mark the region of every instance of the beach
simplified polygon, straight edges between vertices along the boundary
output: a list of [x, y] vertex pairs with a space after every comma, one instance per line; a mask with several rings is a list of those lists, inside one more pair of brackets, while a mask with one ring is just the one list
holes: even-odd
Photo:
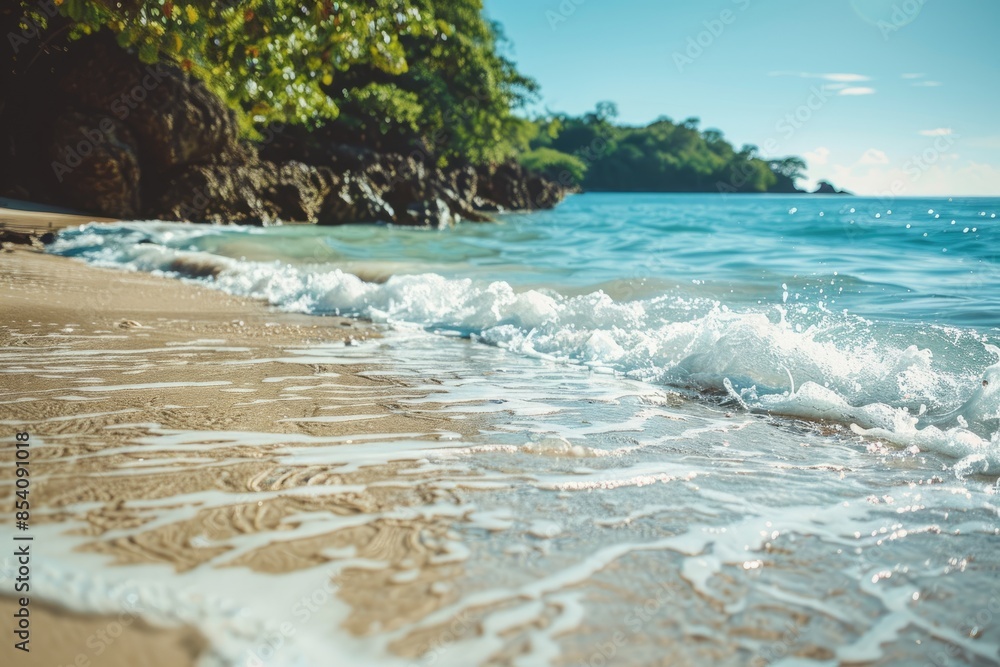
[[[980, 237], [992, 233], [996, 202], [923, 200], [894, 209], [891, 223], [857, 227], [858, 212], [879, 205], [873, 200], [582, 195], [547, 213], [507, 216], [496, 225], [462, 225], [444, 235], [378, 225], [245, 227], [148, 222], [68, 225], [44, 251], [20, 245], [0, 254], [0, 416], [6, 460], [15, 461], [15, 432], [30, 434], [30, 528], [16, 530], [12, 511], [0, 529], [0, 542], [31, 535], [32, 654], [20, 664], [168, 664], [231, 667], [547, 665], [771, 665], [785, 658], [829, 664], [995, 664], [998, 653], [996, 426], [995, 275]], [[924, 279], [893, 258], [904, 242], [937, 273]], [[933, 261], [943, 247], [983, 267], [971, 292], [965, 264]], [[4, 502], [14, 502], [15, 465], [2, 467]], [[887, 318], [886, 291], [909, 312], [903, 321]], [[865, 278], [872, 263], [894, 272], [890, 285]], [[635, 262], [633, 249], [641, 245], [659, 261]], [[821, 277], [808, 273], [819, 258], [833, 264]], [[687, 210], [699, 210], [700, 225], [682, 227]], [[801, 235], [796, 256], [784, 252], [791, 234]], [[9, 595], [0, 609], [9, 619], [18, 607]], [[18, 564], [5, 554], [0, 567], [9, 576]], [[924, 323], [941, 311], [948, 327]], [[564, 250], [566, 227], [574, 231], [573, 249]], [[832, 258], [827, 237], [843, 238]]]
[[995, 108], [999, 4], [878, 0], [820, 3], [586, 3], [582, 0], [401, 0], [361, 3], [20, 0], [0, 4], [0, 156], [0, 666], [18, 667], [998, 667], [1000, 660], [1000, 149]]
[[[314, 318], [275, 312], [265, 304], [155, 277], [102, 270], [19, 247], [0, 256], [0, 309], [4, 314], [0, 342], [4, 378], [0, 410], [2, 424], [30, 432], [33, 443], [31, 502], [33, 524], [75, 533], [74, 548], [122, 565], [153, 564], [184, 572], [218, 558], [227, 549], [208, 545], [208, 541], [275, 530], [299, 511], [328, 509], [338, 515], [381, 511], [413, 502], [401, 492], [361, 493], [362, 486], [396, 475], [407, 463], [368, 467], [338, 475], [322, 464], [287, 470], [272, 457], [283, 434], [318, 441], [374, 431], [382, 434], [474, 430], [474, 420], [457, 425], [419, 411], [401, 411], [394, 401], [407, 392], [404, 381], [380, 376], [374, 364], [329, 364], [295, 359], [292, 350], [310, 346], [333, 350], [378, 336], [371, 326], [341, 318]], [[32, 653], [15, 664], [73, 664], [81, 654], [96, 665], [191, 665], [207, 646], [201, 631], [166, 611], [152, 625], [121, 600], [106, 599], [114, 613], [84, 613], [65, 608], [81, 602], [58, 592], [47, 602], [32, 595]], [[267, 539], [238, 556], [239, 564], [266, 572], [290, 571], [325, 562], [331, 540], [313, 539], [296, 544], [294, 549], [271, 548]], [[274, 434], [273, 444], [245, 448], [240, 442], [196, 452], [144, 451], [140, 444], [153, 428], [173, 433]], [[143, 527], [159, 514], [157, 507], [129, 508], [169, 498], [189, 498], [187, 519], [147, 531]], [[332, 540], [341, 549], [382, 548], [386, 533], [360, 526]], [[327, 484], [350, 486], [350, 495], [283, 497], [280, 492]], [[404, 535], [427, 526], [418, 519], [398, 527], [397, 560], [415, 557]], [[377, 600], [379, 581], [375, 578], [354, 593], [360, 600]], [[198, 496], [215, 492], [229, 497], [211, 508]], [[351, 397], [331, 410], [330, 387]], [[0, 600], [4, 618], [12, 618], [14, 598]], [[12, 483], [14, 466], [3, 466], [2, 478]], [[34, 543], [35, 553], [45, 555], [48, 546], [41, 539]], [[13, 502], [13, 485], [7, 485], [3, 502]], [[111, 628], [111, 641], [93, 638]], [[11, 658], [12, 645], [5, 639], [3, 653]], [[13, 440], [6, 440], [5, 450], [12, 459]]]

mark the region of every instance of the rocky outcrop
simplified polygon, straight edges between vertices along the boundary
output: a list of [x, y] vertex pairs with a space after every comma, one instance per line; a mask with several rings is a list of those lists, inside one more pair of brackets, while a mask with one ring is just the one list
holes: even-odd
[[439, 197], [427, 200], [421, 200], [411, 203], [405, 210], [401, 211], [397, 219], [398, 224], [435, 228], [445, 228], [461, 220], [461, 218], [449, 208], [448, 204]]
[[98, 211], [110, 217], [132, 218], [140, 213], [139, 184], [141, 171], [139, 162], [137, 141], [129, 129], [120, 122], [100, 113], [69, 111], [53, 120], [48, 152], [53, 169], [53, 176], [65, 195], [65, 205], [75, 208]]
[[844, 195], [850, 195], [853, 194], [847, 191], [839, 190], [833, 185], [827, 181], [818, 181], [817, 188], [812, 194], [821, 194]]
[[33, 232], [19, 232], [0, 228], [0, 250], [7, 251], [13, 251], [15, 246], [21, 245], [30, 246], [41, 250], [46, 245], [52, 243], [55, 239], [55, 234], [48, 232], [40, 234]]
[[338, 143], [322, 129], [310, 133], [298, 128], [270, 129], [264, 135], [269, 138], [260, 148], [261, 155], [276, 162], [297, 157], [314, 165], [328, 168], [337, 175], [330, 196], [330, 200], [319, 219], [320, 224], [341, 224], [351, 222], [390, 222], [396, 224], [439, 228], [461, 220], [484, 222], [492, 219], [490, 214], [512, 210], [531, 210], [554, 207], [566, 195], [565, 189], [551, 181], [528, 173], [515, 161], [492, 167], [461, 166], [445, 169], [427, 166], [418, 151], [408, 156], [395, 153], [380, 154], [365, 148]]
[[547, 208], [557, 204], [565, 193], [559, 185], [524, 171], [517, 163], [478, 168], [467, 165], [441, 170], [419, 150], [410, 155], [384, 154], [344, 143], [342, 130], [270, 127], [256, 146], [238, 140], [235, 116], [200, 82], [178, 68], [166, 65], [144, 65], [105, 34], [71, 42], [42, 56], [50, 61], [12, 83], [24, 105], [0, 107], [0, 134], [6, 165], [0, 165], [0, 193], [113, 217], [264, 224], [281, 220], [334, 224], [373, 222], [440, 228], [461, 220], [486, 221], [497, 211]]
[[395, 209], [381, 197], [368, 179], [349, 171], [334, 176], [331, 171], [332, 186], [323, 206], [319, 222], [326, 224], [342, 224], [352, 222], [390, 222], [396, 219]]
[[236, 140], [236, 124], [232, 113], [200, 82], [175, 67], [163, 64], [144, 65], [107, 40], [100, 39], [82, 46], [80, 56], [58, 79], [58, 88], [81, 107], [105, 111], [127, 125], [134, 134], [146, 165], [157, 172], [167, 172], [180, 166], [210, 161], [232, 147]]
[[478, 193], [482, 206], [488, 210], [497, 205], [503, 209], [530, 210], [550, 208], [559, 203], [565, 194], [565, 189], [555, 182], [536, 175], [529, 174], [520, 164], [512, 161], [495, 167], [491, 166], [481, 167], [476, 172], [479, 184]]
[[168, 180], [166, 187], [158, 202], [152, 205], [149, 217], [170, 220], [184, 220], [221, 223], [265, 224], [282, 220], [316, 221], [331, 187], [328, 180], [315, 169], [300, 163], [290, 162], [279, 165], [254, 158], [242, 162], [198, 165], [191, 166]]

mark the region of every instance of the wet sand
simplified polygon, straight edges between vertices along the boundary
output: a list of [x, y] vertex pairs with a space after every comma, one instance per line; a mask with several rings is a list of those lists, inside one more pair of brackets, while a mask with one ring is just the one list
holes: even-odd
[[[207, 642], [197, 630], [189, 627], [166, 628], [153, 626], [139, 618], [125, 613], [106, 616], [78, 614], [41, 602], [33, 601], [30, 606], [33, 638], [30, 643], [30, 653], [22, 653], [11, 648], [7, 635], [0, 655], [5, 655], [4, 664], [13, 665], [67, 666], [80, 664], [161, 667], [188, 667], [196, 664], [196, 659], [204, 652]], [[13, 599], [0, 596], [0, 615], [5, 619], [11, 618], [18, 608]]]
[[[0, 254], [0, 454], [9, 463], [14, 430], [32, 433], [32, 600], [39, 654], [9, 661], [10, 642], [0, 648], [0, 664], [139, 664], [260, 665], [658, 665], [765, 665], [807, 660], [827, 664], [923, 665], [930, 656], [946, 656], [940, 664], [996, 665], [1000, 650], [996, 619], [996, 491], [992, 480], [955, 478], [953, 461], [826, 433], [809, 424], [780, 422], [686, 399], [652, 385], [545, 364], [473, 342], [395, 331], [355, 346], [378, 332], [366, 323], [274, 313], [263, 304], [152, 276], [99, 270], [65, 259], [19, 250]], [[144, 622], [122, 627], [119, 654], [89, 646], [91, 636], [114, 625], [133, 600]], [[0, 503], [11, 508], [12, 465], [0, 465]], [[0, 587], [10, 591], [11, 557], [0, 552]], [[0, 518], [0, 543], [9, 544], [14, 524], [8, 508]]]
[[0, 230], [8, 230], [13, 232], [42, 234], [49, 232], [55, 232], [61, 229], [91, 222], [113, 222], [111, 218], [105, 218], [42, 210], [24, 210], [0, 206]]
[[[377, 519], [381, 512], [433, 502], [438, 491], [420, 487], [421, 472], [404, 460], [384, 465], [361, 456], [353, 465], [330, 464], [319, 454], [314, 464], [287, 465], [281, 455], [288, 446], [351, 442], [352, 436], [478, 432], [476, 418], [454, 422], [433, 413], [433, 402], [412, 410], [397, 403], [408, 396], [428, 396], [372, 364], [342, 363], [337, 354], [348, 345], [378, 336], [372, 326], [344, 319], [307, 317], [275, 312], [264, 304], [159, 277], [110, 271], [20, 248], [0, 254], [0, 417], [6, 461], [12, 459], [12, 431], [28, 430], [32, 438], [32, 523], [71, 535], [72, 550], [109, 565], [159, 565], [181, 574], [199, 568], [242, 568], [269, 574], [295, 572], [332, 562], [331, 549], [347, 550], [399, 566], [355, 576], [340, 586], [340, 597], [355, 610], [350, 620], [359, 635], [372, 623], [419, 614], [446, 603], [447, 597], [427, 595], [428, 588], [450, 575], [447, 567], [437, 567], [394, 590], [397, 606], [387, 611], [381, 590], [400, 571], [411, 571], [441, 555], [444, 547], [429, 547], [419, 535], [445, 535], [449, 524], [432, 519]], [[66, 665], [82, 652], [92, 665], [191, 664], [207, 642], [191, 627], [162, 628], [143, 622], [126, 626], [114, 649], [95, 656], [85, 639], [114, 618], [69, 613], [33, 597], [33, 645], [46, 647], [11, 664]], [[270, 537], [301, 527], [295, 518], [311, 511], [339, 517], [374, 516], [336, 530], [274, 543]], [[14, 489], [5, 485], [0, 501], [9, 508]], [[0, 480], [13, 480], [13, 465], [0, 467]], [[11, 598], [0, 602], [3, 617], [10, 620]], [[138, 655], [155, 656], [160, 662], [137, 662]], [[384, 484], [408, 473], [403, 485]]]

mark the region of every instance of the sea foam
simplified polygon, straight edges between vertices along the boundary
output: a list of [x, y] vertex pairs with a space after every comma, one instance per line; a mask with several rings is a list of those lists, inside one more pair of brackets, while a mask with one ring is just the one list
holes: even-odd
[[973, 332], [956, 332], [954, 344], [935, 351], [913, 343], [896, 332], [890, 335], [865, 318], [824, 311], [801, 315], [777, 304], [756, 309], [732, 308], [719, 301], [674, 293], [634, 300], [616, 300], [601, 290], [570, 296], [545, 288], [518, 288], [504, 281], [446, 277], [435, 273], [393, 276], [377, 284], [328, 265], [243, 261], [197, 250], [184, 250], [186, 234], [193, 240], [204, 233], [200, 227], [146, 223], [83, 227], [62, 235], [51, 250], [100, 265], [183, 277], [234, 294], [261, 298], [284, 310], [320, 315], [332, 314], [366, 318], [376, 322], [460, 334], [525, 355], [579, 365], [636, 379], [692, 390], [746, 410], [852, 426], [855, 433], [962, 458], [975, 457], [988, 467], [1000, 466], [1000, 364], [985, 367], [936, 359], [960, 347], [963, 356], [1000, 357], [1000, 350], [987, 345]]

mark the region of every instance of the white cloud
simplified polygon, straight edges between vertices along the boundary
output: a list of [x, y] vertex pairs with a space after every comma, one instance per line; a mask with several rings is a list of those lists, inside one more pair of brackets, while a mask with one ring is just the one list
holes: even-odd
[[926, 130], [922, 130], [918, 132], [919, 135], [928, 137], [947, 136], [953, 134], [953, 130], [950, 128], [935, 128], [937, 129]]
[[848, 87], [850, 88], [845, 88], [839, 91], [838, 95], [843, 96], [859, 96], [875, 94], [876, 90], [870, 87]]
[[942, 85], [942, 83], [938, 81], [933, 81], [927, 80], [929, 81], [919, 81], [912, 84], [913, 87], [937, 87]]
[[812, 151], [806, 152], [803, 156], [807, 163], [812, 166], [820, 166], [825, 165], [829, 162], [830, 150], [825, 147], [819, 147]]
[[908, 79], [908, 80], [924, 78], [925, 74], [921, 73], [905, 73], [901, 75], [903, 79]]
[[844, 73], [833, 73], [829, 74], [818, 75], [822, 78], [829, 81], [850, 83], [870, 81], [870, 77], [858, 74]]
[[861, 157], [857, 164], [862, 165], [870, 165], [889, 164], [890, 160], [885, 152], [874, 148], [870, 148]]
[[813, 170], [810, 176], [831, 181], [839, 188], [848, 190], [860, 195], [885, 197], [894, 196], [1000, 196], [1000, 166], [985, 163], [967, 162], [963, 165], [956, 165], [953, 154], [946, 154], [934, 164], [921, 168], [909, 160], [901, 166], [873, 165], [828, 166], [817, 172]]
[[810, 163], [806, 181], [828, 180], [840, 188], [862, 195], [894, 198], [904, 196], [1000, 196], [1000, 164], [983, 163], [967, 160], [963, 162], [958, 154], [947, 151], [948, 143], [955, 140], [938, 137], [934, 141], [934, 151], [924, 152], [896, 161], [891, 161], [883, 151], [872, 148], [865, 152], [855, 163], [848, 165]]
[[864, 75], [852, 73], [817, 73], [803, 72], [781, 71], [775, 71], [768, 74], [773, 77], [784, 76], [819, 79], [836, 83], [854, 83], [870, 81], [870, 77]]
[[965, 145], [975, 148], [980, 148], [996, 150], [1000, 150], [1000, 135], [994, 135], [992, 136], [975, 137], [964, 141]]

